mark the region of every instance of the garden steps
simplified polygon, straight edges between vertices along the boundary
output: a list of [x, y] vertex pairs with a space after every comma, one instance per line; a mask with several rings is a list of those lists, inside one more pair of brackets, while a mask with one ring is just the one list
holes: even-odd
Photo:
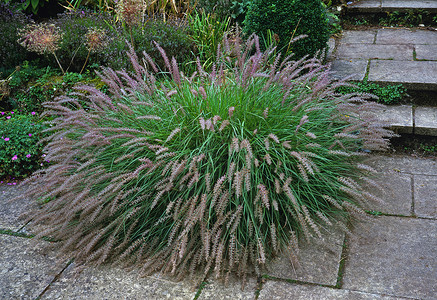
[[407, 12], [418, 13], [422, 11], [426, 11], [430, 13], [437, 13], [437, 1], [433, 0], [362, 0], [360, 1], [352, 1], [347, 7], [347, 13], [360, 14], [389, 13], [387, 12]]
[[[393, 84], [402, 84], [407, 90], [409, 105], [397, 106], [390, 106], [384, 111], [380, 113], [381, 117], [393, 121], [393, 127], [400, 133], [411, 133], [415, 134], [437, 136], [437, 31], [414, 28], [378, 28], [365, 30], [345, 30], [341, 37], [335, 40], [335, 46], [330, 55], [329, 59], [332, 64], [333, 78], [343, 78], [348, 76], [352, 80], [361, 81], [365, 79], [369, 82], [377, 83], [382, 85]], [[332, 40], [330, 45], [334, 46]]]

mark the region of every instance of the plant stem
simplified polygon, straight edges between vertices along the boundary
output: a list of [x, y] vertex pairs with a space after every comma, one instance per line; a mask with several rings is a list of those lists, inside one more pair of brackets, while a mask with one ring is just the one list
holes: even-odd
[[60, 68], [64, 76], [65, 72], [60, 63], [54, 51], [53, 54], [58, 64], [58, 65]]
[[85, 61], [83, 66], [82, 67], [82, 68], [79, 74], [83, 74], [82, 73], [88, 61], [90, 53], [90, 50], [89, 50]]

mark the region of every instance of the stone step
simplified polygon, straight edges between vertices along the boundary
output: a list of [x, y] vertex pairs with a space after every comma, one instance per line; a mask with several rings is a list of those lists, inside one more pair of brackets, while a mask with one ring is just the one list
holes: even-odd
[[347, 13], [360, 14], [369, 14], [389, 12], [405, 12], [426, 11], [430, 13], [437, 13], [437, 1], [433, 0], [366, 0], [356, 1], [356, 0], [347, 5]]
[[423, 107], [425, 106], [415, 107], [412, 105], [397, 105], [395, 106], [387, 106], [379, 111], [375, 112], [375, 114], [380, 120], [389, 122], [391, 124], [391, 128], [397, 133], [402, 134], [412, 134], [428, 136], [437, 136], [437, 107]]
[[426, 92], [430, 95], [426, 102], [437, 107], [437, 31], [421, 29], [389, 28], [381, 28], [361, 31], [355, 30], [344, 31], [342, 36], [336, 40], [334, 49], [331, 53], [329, 58], [332, 62], [333, 78], [343, 78], [349, 75], [351, 80], [361, 81], [366, 79], [370, 82], [382, 84], [401, 84], [410, 91]]

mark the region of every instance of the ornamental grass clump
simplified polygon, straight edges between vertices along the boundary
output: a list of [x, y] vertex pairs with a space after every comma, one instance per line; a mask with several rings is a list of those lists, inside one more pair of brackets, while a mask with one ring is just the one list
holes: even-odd
[[[77, 99], [64, 97], [46, 104], [48, 114], [55, 117], [46, 149], [52, 165], [27, 181], [34, 183], [27, 194], [42, 199], [53, 199], [29, 216], [33, 223], [40, 224], [38, 237], [48, 236], [60, 241], [60, 251], [73, 256], [78, 264], [120, 263], [126, 266], [137, 266], [143, 274], [160, 271], [181, 277], [187, 274], [214, 274], [225, 279], [232, 272], [244, 277], [248, 272], [257, 271], [277, 253], [285, 251], [292, 257], [296, 256], [299, 238], [309, 239], [322, 237], [327, 226], [348, 221], [348, 217], [363, 214], [366, 204], [377, 199], [361, 187], [361, 183], [376, 184], [366, 176], [373, 169], [358, 162], [368, 151], [385, 149], [391, 133], [372, 117], [371, 110], [380, 105], [373, 102], [369, 103], [355, 95], [340, 95], [333, 93], [340, 83], [330, 83], [328, 68], [315, 59], [296, 61], [285, 59], [278, 65], [279, 57], [270, 65], [272, 50], [261, 53], [257, 37], [252, 37], [241, 51], [225, 42], [218, 61], [209, 74], [198, 63], [198, 71], [188, 78], [179, 72], [175, 59], [169, 59], [158, 46], [169, 71], [165, 80], [157, 81], [152, 73], [158, 69], [146, 53], [142, 65], [131, 49], [130, 55], [136, 73], [104, 69], [100, 75], [109, 87], [109, 95], [86, 85], [79, 88], [87, 105], [85, 110]], [[225, 55], [230, 52], [237, 56], [231, 59]]]

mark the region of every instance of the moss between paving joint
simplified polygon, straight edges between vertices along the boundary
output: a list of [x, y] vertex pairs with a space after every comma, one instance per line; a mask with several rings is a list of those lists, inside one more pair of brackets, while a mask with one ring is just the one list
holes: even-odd
[[345, 266], [345, 264], [348, 252], [347, 243], [347, 237], [345, 237], [343, 242], [342, 249], [339, 266], [337, 278], [337, 282], [336, 283], [335, 288], [340, 289], [342, 286], [343, 282], [343, 278]]
[[35, 236], [33, 235], [29, 235], [24, 233], [18, 232], [8, 229], [1, 229], [0, 227], [0, 234], [2, 234], [12, 236], [27, 238], [31, 238]]

